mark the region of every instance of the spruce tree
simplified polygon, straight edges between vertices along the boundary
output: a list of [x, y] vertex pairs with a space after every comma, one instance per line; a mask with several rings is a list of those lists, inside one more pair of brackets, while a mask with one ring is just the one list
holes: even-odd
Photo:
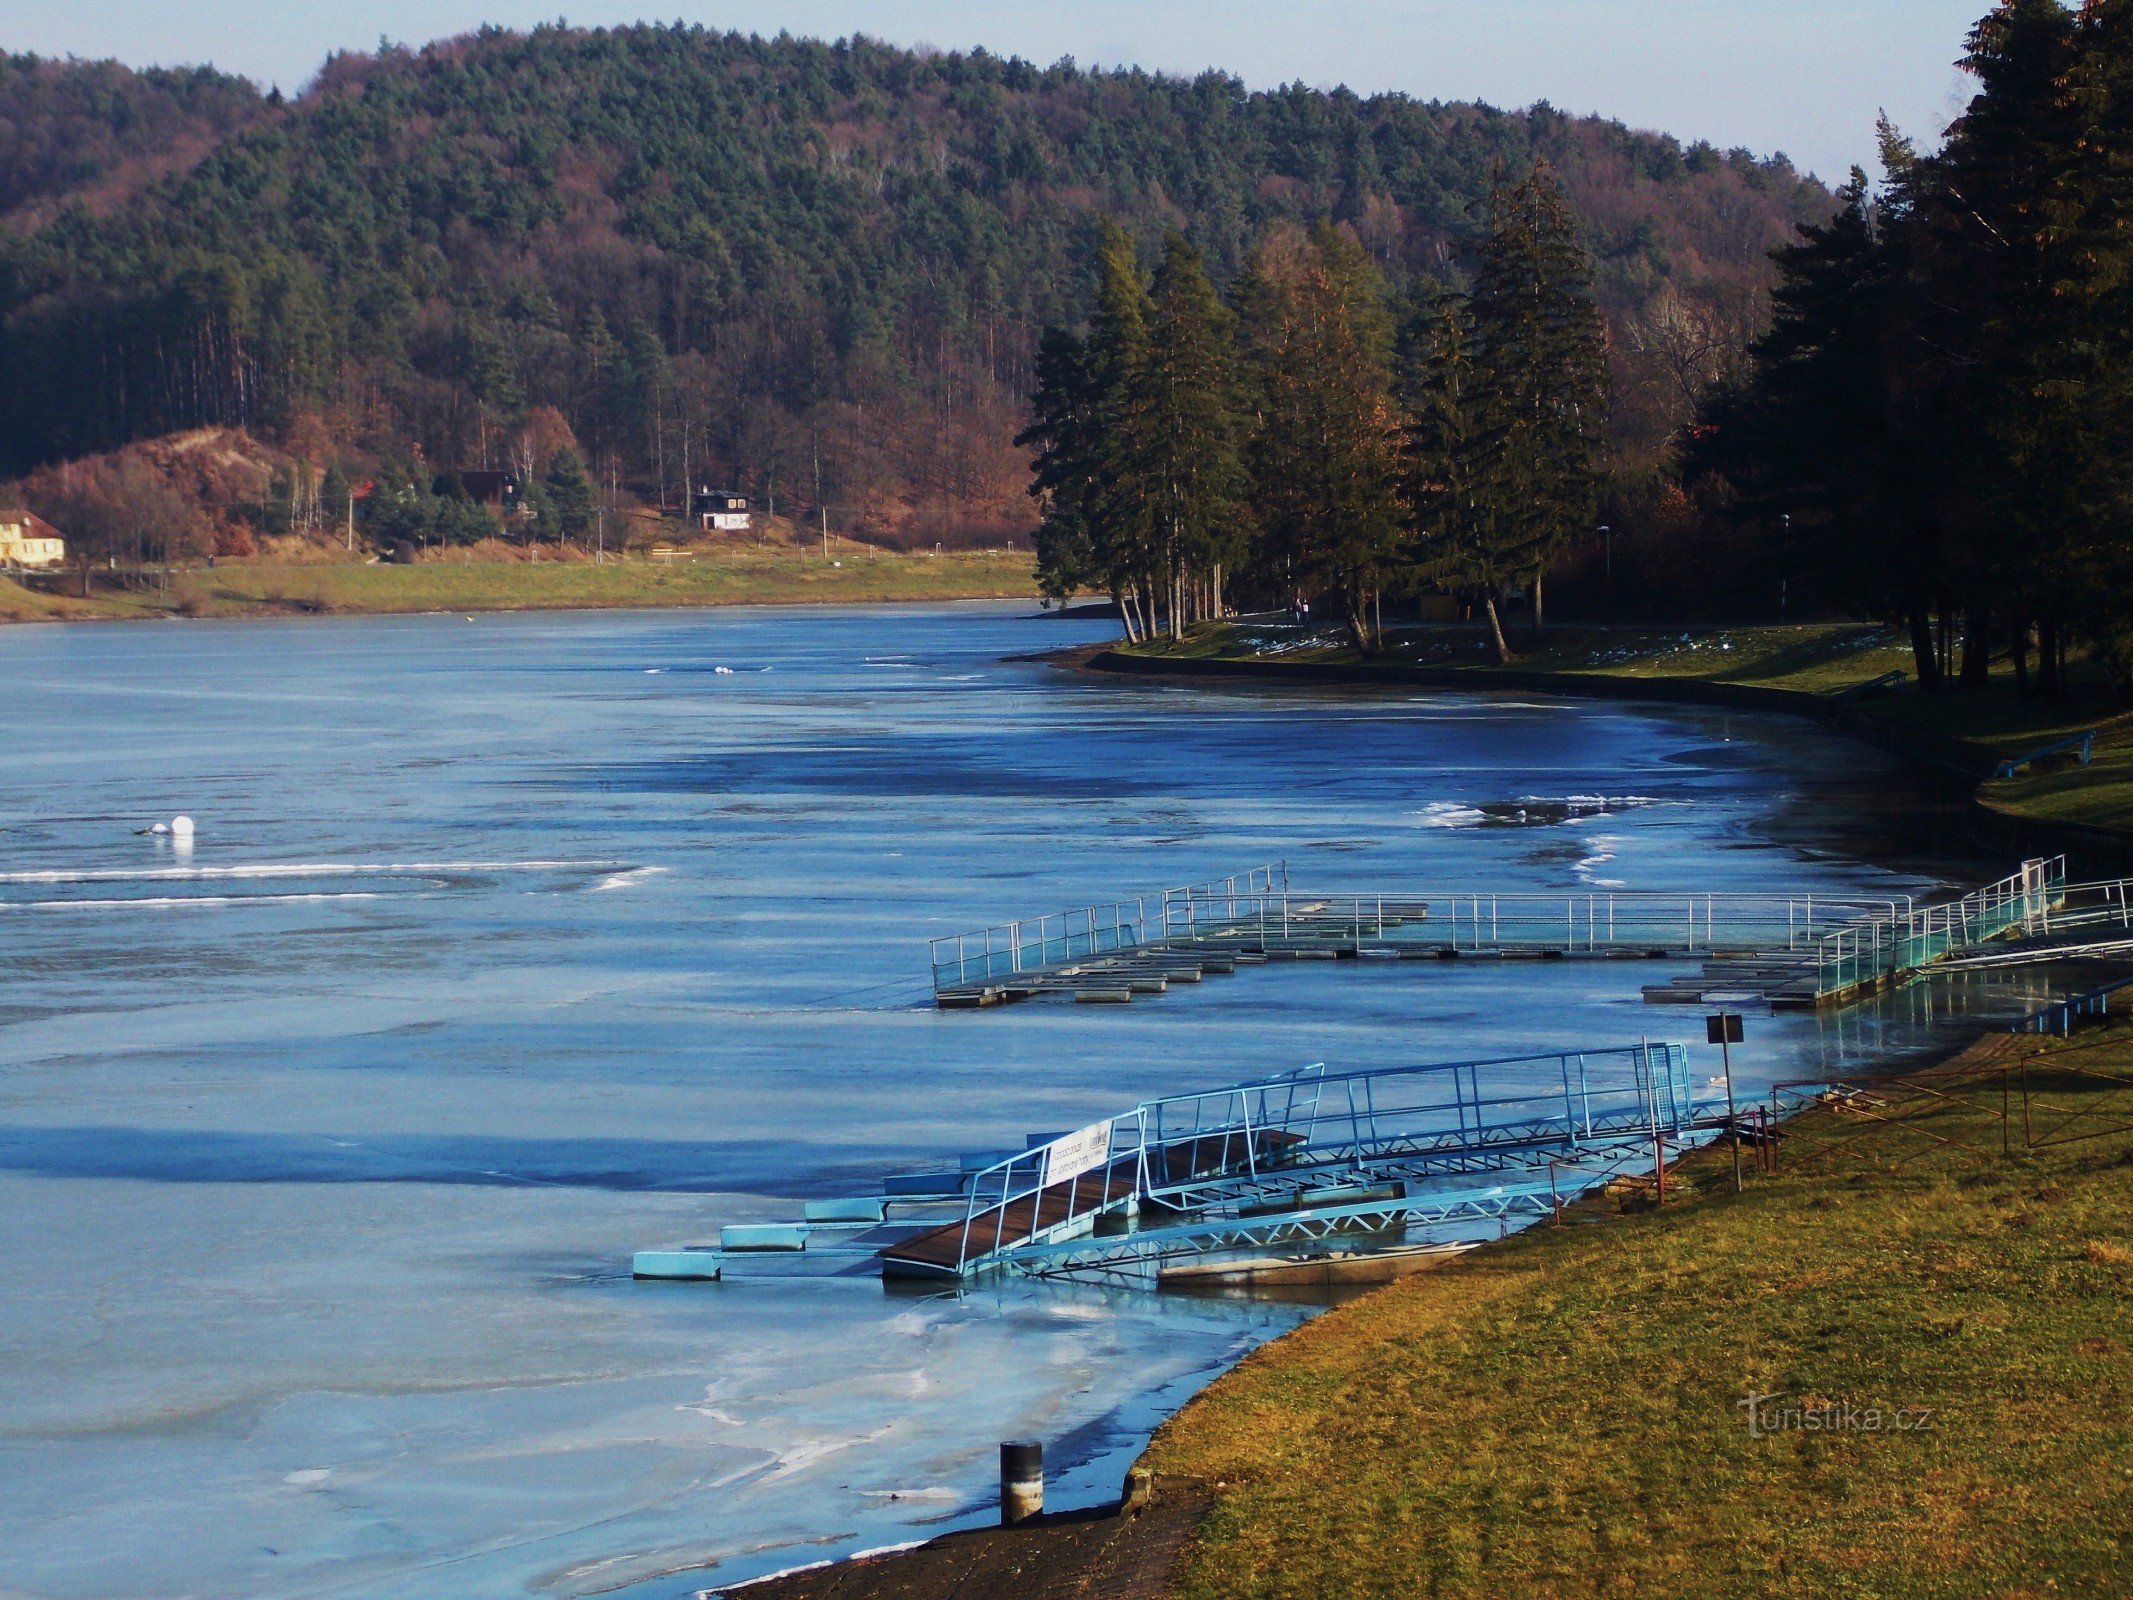
[[544, 479], [543, 486], [562, 537], [582, 539], [592, 532], [596, 516], [594, 488], [582, 458], [575, 449], [566, 446], [555, 453]]
[[1126, 384], [1132, 395], [1134, 453], [1118, 464], [1135, 479], [1134, 495], [1148, 507], [1152, 577], [1167, 587], [1167, 614], [1172, 637], [1180, 637], [1204, 585], [1210, 609], [1218, 602], [1220, 569], [1234, 564], [1242, 548], [1247, 483], [1241, 455], [1233, 317], [1208, 280], [1200, 256], [1181, 235], [1171, 233], [1153, 283], [1146, 336]]
[[1406, 356], [1402, 397], [1409, 417], [1405, 488], [1413, 526], [1407, 559], [1411, 579], [1481, 604], [1490, 626], [1492, 645], [1501, 664], [1512, 659], [1495, 597], [1515, 575], [1508, 562], [1519, 550], [1518, 541], [1501, 536], [1492, 499], [1483, 493], [1479, 475], [1480, 420], [1475, 409], [1487, 390], [1475, 365], [1471, 310], [1462, 296], [1446, 292], [1418, 307], [1402, 337]]
[[1380, 642], [1374, 618], [1379, 587], [1393, 574], [1403, 523], [1400, 483], [1400, 422], [1391, 392], [1391, 329], [1378, 278], [1361, 246], [1345, 230], [1321, 223], [1294, 262], [1258, 262], [1240, 294], [1255, 392], [1256, 427], [1249, 452], [1254, 501], [1265, 540], [1265, 555], [1294, 593], [1336, 601], [1357, 649], [1373, 654]]
[[1031, 397], [1032, 421], [1015, 439], [1016, 446], [1033, 450], [1031, 495], [1039, 501], [1041, 518], [1036, 534], [1037, 575], [1041, 591], [1059, 602], [1106, 576], [1097, 558], [1091, 522], [1098, 437], [1088, 351], [1084, 340], [1067, 330], [1051, 326], [1044, 331], [1034, 362], [1035, 387]]
[[2094, 0], [2081, 13], [2076, 35], [2079, 54], [2067, 77], [2068, 124], [2061, 136], [2078, 139], [2079, 160], [2062, 159], [2047, 223], [2051, 281], [2065, 322], [2040, 388], [2049, 399], [2067, 466], [2058, 479], [2069, 536], [2057, 552], [2056, 586], [2095, 645], [2123, 704], [2133, 704], [2133, 621], [2122, 599], [2133, 586], [2133, 0]]
[[1125, 617], [1130, 635], [1151, 636], [1157, 628], [1157, 590], [1154, 580], [1154, 503], [1137, 465], [1150, 450], [1144, 435], [1145, 399], [1135, 381], [1145, 358], [1150, 310], [1147, 288], [1132, 239], [1108, 215], [1102, 220], [1098, 253], [1098, 289], [1087, 342], [1088, 372], [1096, 429], [1096, 447], [1091, 460], [1090, 518], [1095, 556]]
[[1470, 296], [1475, 364], [1482, 376], [1482, 391], [1471, 409], [1476, 429], [1479, 491], [1489, 502], [1498, 547], [1493, 559], [1531, 575], [1536, 628], [1543, 622], [1541, 586], [1547, 564], [1564, 543], [1589, 531], [1597, 504], [1607, 407], [1606, 332], [1593, 295], [1591, 265], [1554, 172], [1538, 161], [1521, 183], [1496, 193]]

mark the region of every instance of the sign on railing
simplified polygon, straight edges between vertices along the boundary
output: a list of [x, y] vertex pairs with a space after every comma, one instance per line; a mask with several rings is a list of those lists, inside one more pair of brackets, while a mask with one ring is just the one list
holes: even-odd
[[1106, 1120], [1057, 1138], [1049, 1145], [1044, 1181], [1048, 1185], [1060, 1184], [1106, 1165], [1110, 1158], [1114, 1122]]

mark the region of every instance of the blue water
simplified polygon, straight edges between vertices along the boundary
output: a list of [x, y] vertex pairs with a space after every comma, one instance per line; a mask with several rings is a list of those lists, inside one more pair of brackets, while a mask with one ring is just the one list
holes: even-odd
[[[1087, 1121], [1150, 1095], [1303, 1064], [1446, 1059], [1690, 1034], [1698, 1019], [1639, 1002], [1650, 968], [1355, 963], [1266, 967], [1119, 1009], [1047, 1004], [943, 1015], [926, 1003], [929, 936], [1285, 859], [1297, 884], [1919, 892], [1937, 876], [1893, 822], [1913, 791], [1881, 757], [1783, 721], [1686, 710], [1409, 693], [1318, 695], [1091, 680], [1006, 656], [1102, 637], [1103, 625], [974, 607], [419, 618], [0, 629], [0, 959], [0, 1592], [57, 1597], [668, 1594], [984, 1517], [999, 1438], [1044, 1437], [1058, 1500], [1102, 1498], [1162, 1412], [1307, 1308], [1057, 1287], [910, 1298], [868, 1282], [635, 1285], [631, 1250], [710, 1238], [719, 1222], [789, 1216], [792, 1201]], [[1748, 1085], [1923, 1041], [2005, 991], [1929, 989], [1845, 1018], [1755, 1018], [1735, 1065]], [[191, 847], [138, 830], [183, 812], [198, 823]]]

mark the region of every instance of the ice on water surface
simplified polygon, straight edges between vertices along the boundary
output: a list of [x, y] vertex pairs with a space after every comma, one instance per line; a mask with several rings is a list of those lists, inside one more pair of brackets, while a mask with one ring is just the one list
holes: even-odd
[[[1044, 1437], [1059, 1500], [1101, 1498], [1162, 1412], [1306, 1308], [1027, 1285], [908, 1297], [870, 1281], [632, 1284], [629, 1252], [792, 1213], [797, 1201], [1093, 1119], [1150, 1095], [1318, 1061], [1457, 1059], [1568, 1042], [1617, 1043], [1691, 1022], [1638, 1005], [1634, 976], [1571, 966], [1498, 975], [1409, 965], [1255, 970], [1118, 1011], [1046, 1005], [943, 1016], [926, 1004], [927, 937], [1287, 857], [1298, 882], [1571, 888], [1590, 885], [1909, 890], [1919, 881], [1772, 828], [1779, 814], [1871, 815], [1884, 766], [1805, 732], [1713, 714], [1395, 695], [1331, 699], [1082, 680], [1002, 656], [1100, 636], [1100, 627], [995, 607], [344, 620], [0, 631], [0, 663], [19, 684], [0, 776], [0, 1250], [0, 1591], [52, 1596], [691, 1594], [708, 1581], [903, 1540], [985, 1513], [999, 1438]], [[1891, 1017], [1763, 1023], [1735, 1066], [1764, 1078], [1912, 1026]], [[178, 814], [196, 822], [189, 854], [141, 825]], [[1637, 802], [1541, 810], [1531, 796], [1637, 795]], [[1467, 826], [1514, 804], [1522, 826]]]

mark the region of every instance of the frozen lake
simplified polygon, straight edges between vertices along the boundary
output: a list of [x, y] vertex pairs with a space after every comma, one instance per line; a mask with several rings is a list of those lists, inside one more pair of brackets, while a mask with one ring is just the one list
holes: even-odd
[[[689, 1595], [708, 1584], [988, 1517], [999, 1438], [1045, 1438], [1056, 1504], [1104, 1497], [1160, 1414], [1305, 1308], [1056, 1287], [894, 1296], [872, 1281], [650, 1286], [627, 1277], [632, 1249], [712, 1237], [716, 1223], [791, 1215], [793, 1196], [832, 1193], [1177, 1091], [1304, 1064], [1437, 1060], [1701, 1034], [1696, 1015], [1640, 1003], [1645, 966], [1350, 963], [1267, 967], [1121, 1009], [1048, 1004], [942, 1015], [927, 1003], [927, 937], [1284, 859], [1300, 886], [1921, 890], [1939, 870], [1907, 823], [1919, 795], [1885, 758], [1783, 721], [1709, 712], [1394, 692], [1337, 696], [1083, 680], [1004, 656], [1107, 636], [1107, 625], [967, 606], [0, 628], [0, 960], [0, 1593], [57, 1597]], [[1841, 1018], [1753, 1018], [1738, 1063], [1750, 1083], [1921, 1039], [1998, 991], [1936, 988]], [[135, 830], [182, 811], [199, 823], [190, 852]]]

